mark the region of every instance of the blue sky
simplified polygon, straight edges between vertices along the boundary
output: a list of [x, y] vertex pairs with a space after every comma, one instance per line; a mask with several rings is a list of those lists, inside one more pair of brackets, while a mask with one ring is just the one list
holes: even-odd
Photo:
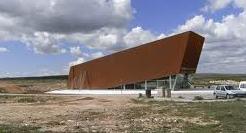
[[165, 37], [172, 34], [192, 30], [206, 37], [206, 41], [199, 65], [198, 70], [199, 73], [246, 73], [246, 51], [244, 42], [246, 39], [246, 14], [245, 10], [246, 6], [245, 2], [241, 0], [207, 0], [202, 1], [194, 0], [185, 1], [175, 0], [157, 0], [153, 1], [133, 0], [110, 0], [106, 1], [102, 0], [76, 0], [69, 2], [62, 0], [50, 0], [44, 1], [40, 0], [34, 1], [28, 0], [23, 3], [17, 0], [4, 0], [0, 2], [0, 77], [31, 76], [37, 76], [67, 74], [70, 66], [75, 64], [80, 63], [131, 47]]
[[147, 1], [134, 0], [133, 2], [132, 0], [132, 5], [136, 10], [136, 14], [134, 14], [134, 18], [132, 22], [131, 21], [131, 26], [133, 27], [141, 25], [141, 26], [154, 32], [161, 33], [169, 33], [179, 25], [185, 22], [187, 19], [192, 17], [198, 13], [203, 5], [205, 4], [205, 1], [190, 0], [189, 2], [185, 1], [172, 0], [168, 0], [162, 1], [164, 0]]

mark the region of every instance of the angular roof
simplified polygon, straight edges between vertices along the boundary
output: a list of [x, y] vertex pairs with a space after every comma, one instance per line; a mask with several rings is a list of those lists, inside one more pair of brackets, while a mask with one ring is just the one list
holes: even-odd
[[70, 70], [68, 82], [68, 88], [81, 88], [92, 89], [107, 88], [116, 87], [125, 84], [140, 82], [146, 80], [161, 78], [166, 76], [173, 75], [181, 73], [195, 73], [199, 60], [204, 41], [204, 37], [201, 36], [193, 32], [189, 31], [176, 35], [142, 45], [132, 48], [128, 49], [109, 55], [96, 59], [77, 65], [71, 67]]

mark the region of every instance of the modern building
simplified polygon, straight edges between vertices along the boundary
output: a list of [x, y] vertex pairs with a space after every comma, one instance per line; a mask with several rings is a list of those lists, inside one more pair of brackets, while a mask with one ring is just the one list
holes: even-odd
[[197, 68], [204, 41], [204, 37], [201, 36], [191, 31], [183, 33], [152, 42], [132, 48], [128, 49], [80, 64], [71, 67], [69, 72], [68, 85], [69, 88], [80, 89], [147, 89], [149, 88], [154, 89], [158, 87], [163, 87], [172, 89], [177, 88], [182, 88], [189, 87], [189, 75], [195, 73]]

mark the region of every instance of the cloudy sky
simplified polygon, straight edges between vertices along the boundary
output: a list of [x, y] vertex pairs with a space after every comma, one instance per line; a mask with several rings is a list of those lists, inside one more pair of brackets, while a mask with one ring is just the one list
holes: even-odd
[[103, 56], [124, 49], [165, 37], [174, 34], [190, 30], [194, 31], [206, 37], [206, 41], [199, 64], [198, 73], [246, 73], [246, 0], [206, 0], [202, 1], [194, 0], [183, 1], [177, 0], [100, 0], [4, 0], [0, 0], [0, 77], [25, 76], [40, 76], [47, 75], [68, 74], [69, 66]]

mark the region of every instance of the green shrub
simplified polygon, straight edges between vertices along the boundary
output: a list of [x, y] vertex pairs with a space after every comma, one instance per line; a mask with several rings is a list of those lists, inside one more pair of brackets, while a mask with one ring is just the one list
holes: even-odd
[[7, 92], [4, 88], [0, 88], [0, 93], [7, 93]]
[[38, 100], [33, 97], [25, 97], [18, 99], [17, 102], [20, 103], [31, 103], [38, 102]]
[[178, 96], [179, 99], [184, 99], [184, 97], [182, 96]]
[[196, 96], [195, 95], [194, 100], [203, 100], [205, 99], [201, 96]]

